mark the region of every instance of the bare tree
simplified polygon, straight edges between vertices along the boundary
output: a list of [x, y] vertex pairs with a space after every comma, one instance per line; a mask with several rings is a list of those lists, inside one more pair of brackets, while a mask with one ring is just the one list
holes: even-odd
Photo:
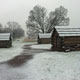
[[4, 28], [4, 32], [10, 32], [12, 34], [13, 38], [13, 39], [22, 37], [23, 35], [24, 37], [24, 31], [21, 27], [17, 22], [8, 22], [6, 26], [6, 28]]
[[5, 27], [5, 29], [4, 27], [2, 32], [5, 33], [11, 33], [11, 29], [9, 27]]
[[28, 31], [27, 33], [29, 37], [35, 36], [36, 37], [38, 33], [50, 33], [53, 29], [54, 26], [64, 26], [62, 25], [66, 26], [64, 25], [69, 25], [69, 18], [67, 16], [67, 12], [69, 11], [62, 6], [60, 6], [60, 7], [55, 9], [55, 11], [49, 13], [49, 16], [47, 16], [47, 10], [43, 7], [39, 6], [35, 6], [33, 9], [33, 10], [30, 11], [30, 14], [28, 18], [28, 21], [26, 22]]
[[17, 28], [13, 30], [14, 38], [17, 39], [15, 38], [20, 38], [24, 36], [24, 31], [21, 27], [17, 27]]
[[[30, 14], [28, 18], [28, 21], [26, 22], [28, 30], [29, 30], [28, 32], [29, 35], [30, 31], [29, 33], [30, 30], [31, 32], [31, 28], [33, 32], [32, 35], [34, 33], [35, 34], [36, 33], [37, 35], [37, 31], [39, 33], [45, 33], [45, 29], [44, 31], [45, 27], [45, 22], [46, 14], [47, 12], [45, 8], [40, 6], [36, 6], [33, 8], [34, 9], [30, 11]], [[30, 35], [28, 36], [31, 36], [31, 34]]]
[[60, 6], [60, 7], [55, 9], [55, 11], [51, 12], [50, 13], [48, 19], [47, 17], [46, 26], [46, 30], [48, 33], [52, 31], [55, 25], [56, 26], [68, 26], [69, 24], [69, 20], [70, 22], [69, 17], [67, 17], [68, 10], [66, 9], [62, 6]]

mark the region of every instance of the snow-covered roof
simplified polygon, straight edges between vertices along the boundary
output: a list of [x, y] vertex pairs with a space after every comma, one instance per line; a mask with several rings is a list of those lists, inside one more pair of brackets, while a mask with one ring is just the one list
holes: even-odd
[[10, 33], [0, 33], [0, 40], [9, 40], [10, 37]]
[[39, 38], [51, 38], [51, 33], [45, 33], [43, 34], [39, 34]]
[[64, 26], [57, 26], [55, 27], [60, 37], [61, 36], [80, 36], [80, 27], [76, 27]]

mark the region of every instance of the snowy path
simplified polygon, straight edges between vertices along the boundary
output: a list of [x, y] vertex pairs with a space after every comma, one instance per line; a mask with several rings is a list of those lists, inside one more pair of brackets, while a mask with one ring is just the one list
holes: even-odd
[[13, 42], [13, 47], [9, 48], [0, 48], [0, 62], [1, 62], [11, 59], [15, 56], [19, 55], [22, 51], [22, 48], [21, 48], [23, 44], [22, 44], [19, 42]]
[[27, 74], [29, 73], [26, 72], [28, 65], [29, 60], [32, 60], [33, 59], [33, 55], [37, 54], [35, 53], [45, 52], [42, 50], [36, 50], [35, 52], [35, 49], [31, 49], [33, 50], [29, 49], [29, 46], [28, 48], [27, 46], [28, 49], [22, 51], [24, 52], [21, 54], [16, 56], [10, 60], [3, 62], [0, 63], [0, 80], [27, 80]]
[[21, 54], [23, 50], [22, 48], [24, 45], [28, 45], [32, 44], [31, 45], [36, 43], [26, 43], [19, 41], [14, 41], [13, 44], [14, 45], [10, 48], [0, 48], [0, 62], [6, 61], [11, 59], [16, 56]]

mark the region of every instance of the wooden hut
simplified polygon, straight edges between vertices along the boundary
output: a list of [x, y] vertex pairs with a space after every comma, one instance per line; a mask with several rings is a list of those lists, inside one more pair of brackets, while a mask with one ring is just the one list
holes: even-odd
[[51, 33], [45, 33], [43, 34], [39, 34], [38, 37], [38, 44], [47, 44], [51, 43]]
[[12, 46], [12, 38], [10, 33], [0, 33], [0, 48], [8, 48]]
[[52, 50], [69, 50], [67, 49], [72, 50], [80, 50], [80, 28], [79, 27], [75, 27], [63, 26], [56, 26], [53, 31], [51, 38], [51, 44], [53, 45]]

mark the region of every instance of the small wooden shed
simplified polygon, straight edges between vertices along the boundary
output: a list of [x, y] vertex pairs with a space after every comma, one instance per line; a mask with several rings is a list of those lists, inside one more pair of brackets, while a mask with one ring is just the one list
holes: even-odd
[[45, 33], [43, 34], [39, 34], [38, 37], [38, 44], [47, 44], [51, 43], [51, 33]]
[[0, 33], [0, 48], [8, 48], [12, 46], [12, 38], [10, 33]]
[[62, 50], [69, 49], [76, 50], [80, 50], [80, 28], [78, 27], [62, 26], [55, 26], [55, 27], [52, 34], [51, 39], [51, 44], [53, 45], [52, 50]]

